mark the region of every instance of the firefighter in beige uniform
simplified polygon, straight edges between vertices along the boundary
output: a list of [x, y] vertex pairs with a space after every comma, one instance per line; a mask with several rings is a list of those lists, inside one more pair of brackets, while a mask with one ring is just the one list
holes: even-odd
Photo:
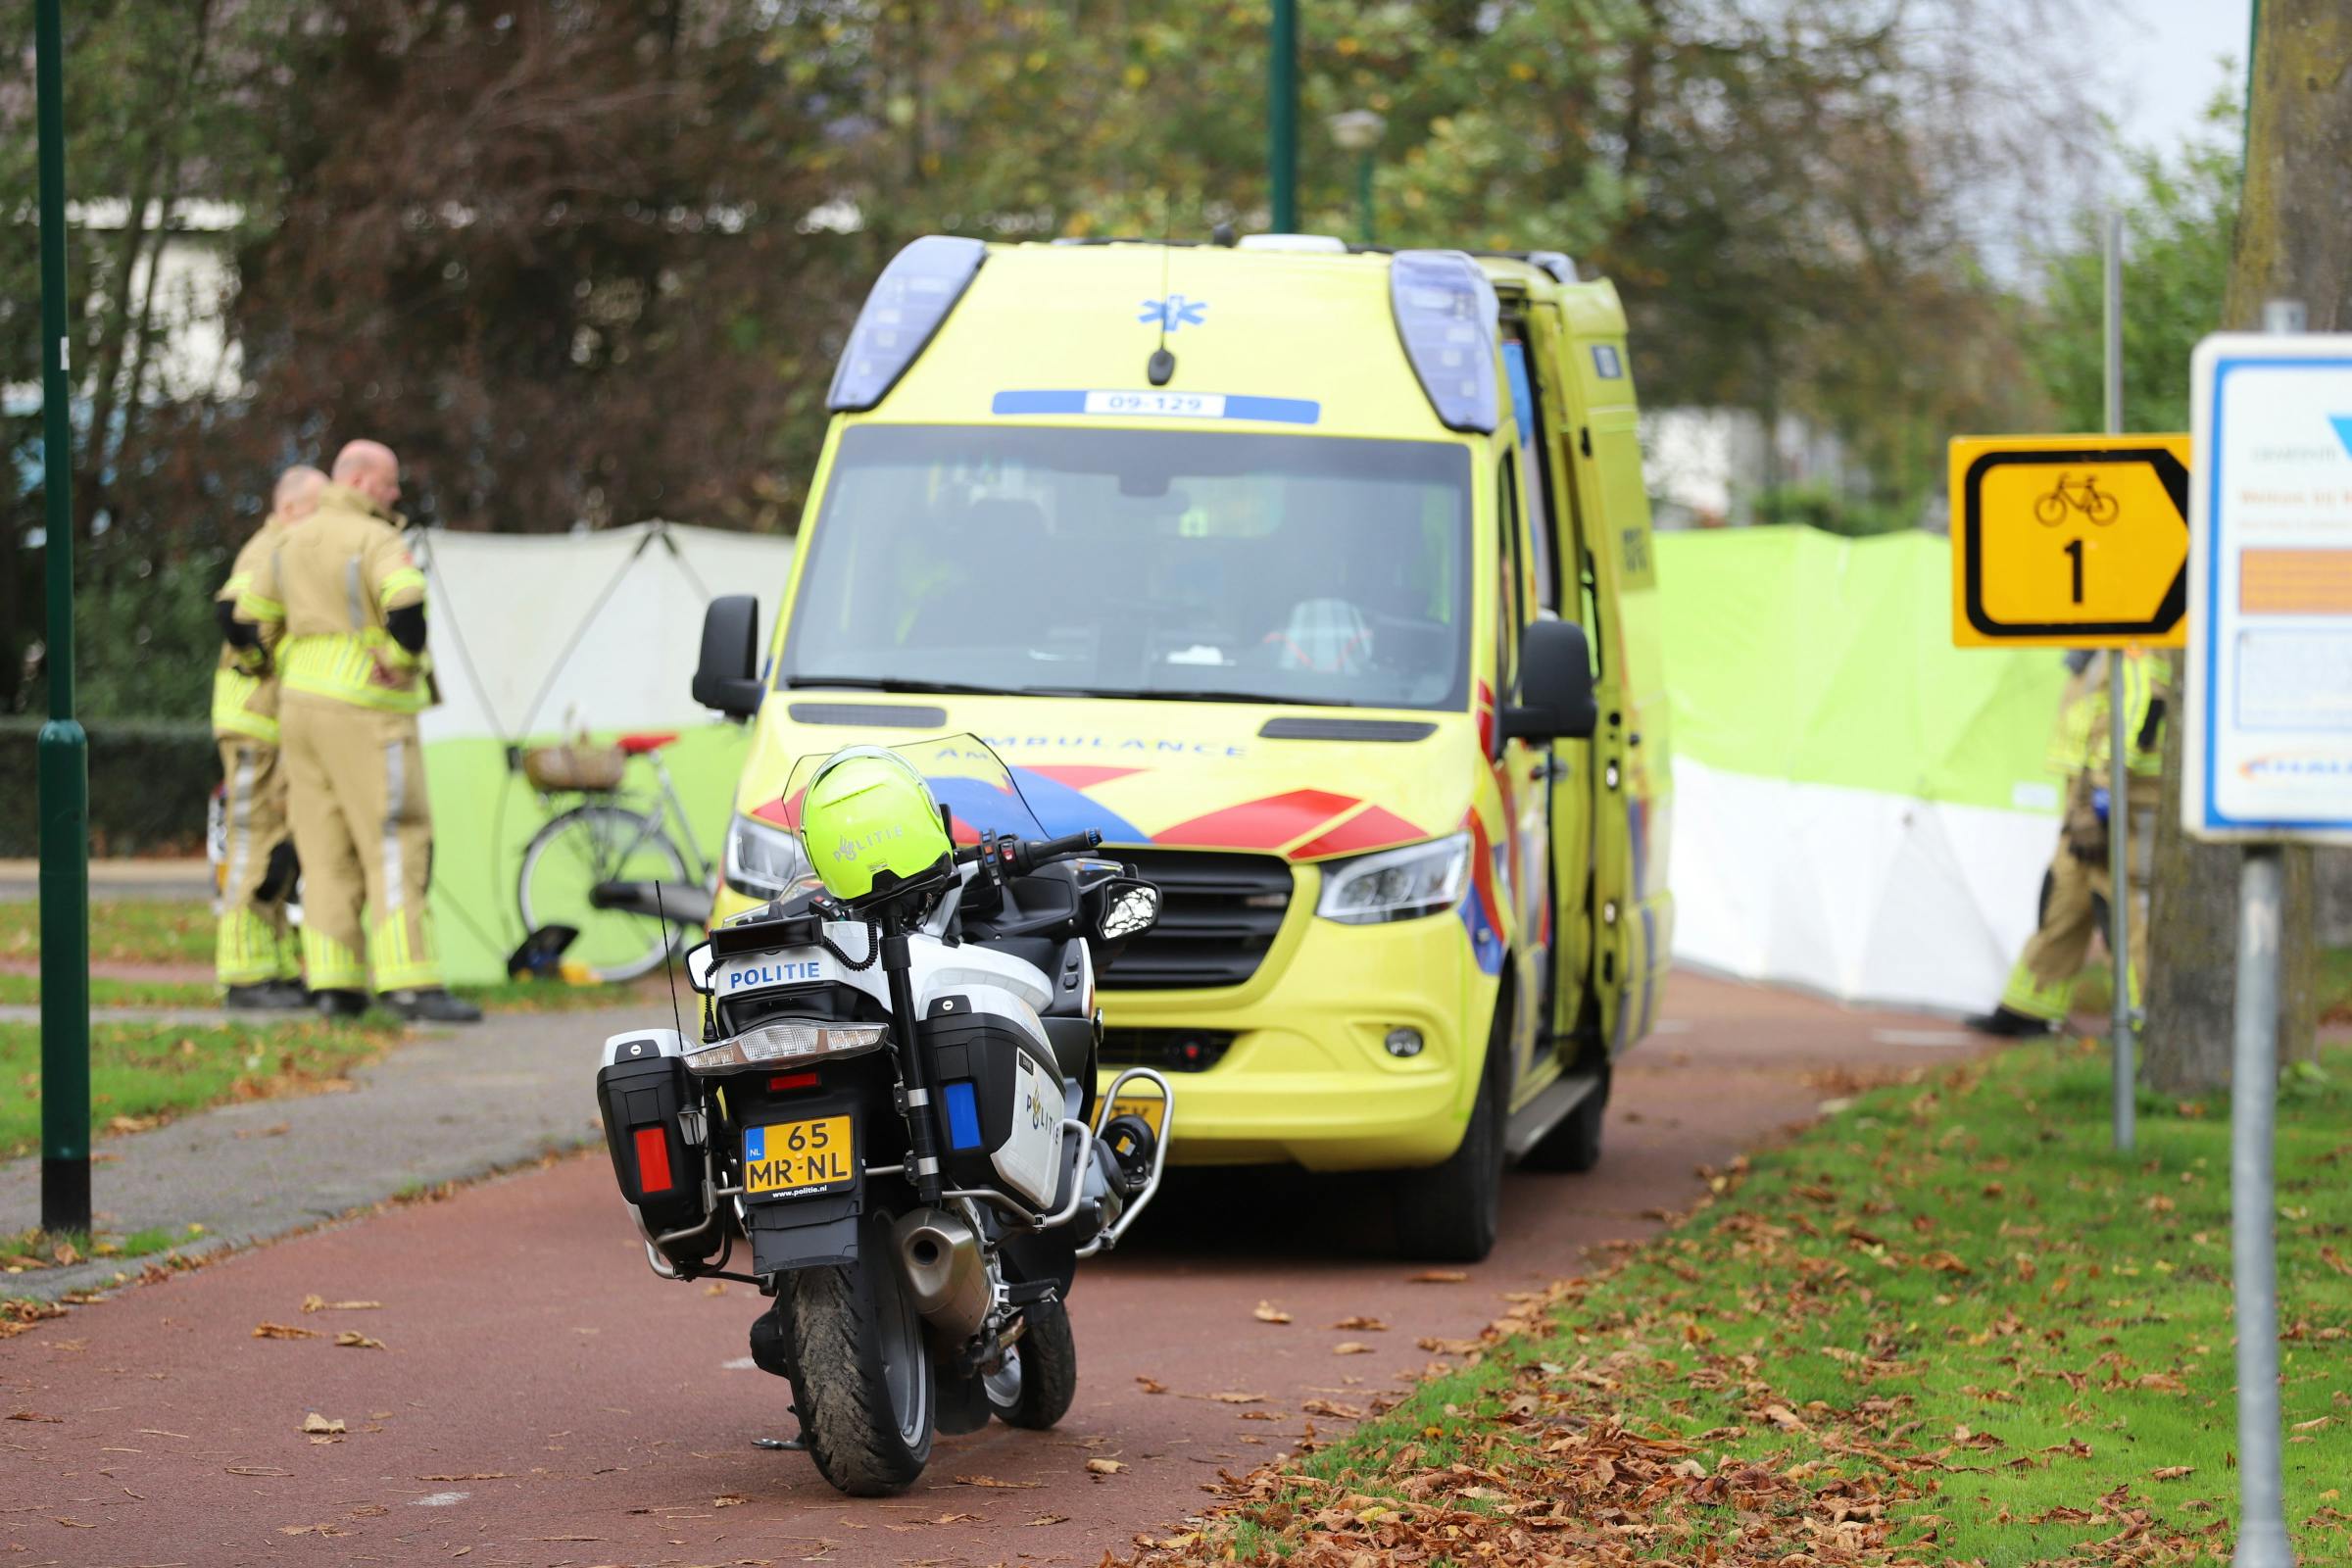
[[232, 1009], [283, 1009], [304, 1006], [298, 945], [287, 920], [287, 903], [298, 873], [287, 822], [286, 773], [280, 760], [277, 681], [254, 627], [234, 619], [233, 610], [260, 560], [274, 548], [284, 529], [314, 511], [327, 476], [313, 466], [289, 468], [276, 483], [270, 515], [241, 549], [215, 602], [224, 640], [213, 687], [212, 723], [223, 769], [225, 840], [220, 871], [215, 972]]
[[2109, 787], [2110, 730], [2106, 659], [2123, 658], [2129, 789], [2124, 822], [2132, 836], [2128, 871], [2132, 904], [2129, 1003], [2137, 1007], [2147, 969], [2148, 883], [2154, 825], [2161, 786], [2166, 695], [2155, 658], [2139, 650], [2097, 656], [2071, 682], [2049, 752], [2051, 768], [2069, 780], [2060, 842], [2052, 860], [2039, 927], [2024, 951], [1993, 1012], [1968, 1021], [1981, 1032], [2009, 1037], [2041, 1034], [2064, 1025], [2094, 931], [2100, 929], [2096, 902], [2113, 897], [2109, 843], [2116, 815], [2106, 798]]
[[283, 535], [256, 571], [237, 608], [271, 647], [281, 682], [281, 742], [289, 776], [294, 836], [304, 874], [303, 952], [307, 975], [321, 1011], [334, 1015], [364, 1011], [369, 980], [386, 1004], [406, 1018], [472, 1022], [479, 1011], [445, 991], [432, 942], [428, 897], [431, 834], [416, 715], [429, 702], [422, 575], [412, 564], [398, 531], [399, 468], [391, 450], [372, 442], [352, 442], [340, 454], [316, 514]]

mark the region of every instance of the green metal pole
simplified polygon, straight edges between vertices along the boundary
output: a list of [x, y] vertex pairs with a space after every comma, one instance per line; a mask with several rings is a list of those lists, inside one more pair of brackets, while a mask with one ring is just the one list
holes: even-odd
[[1270, 227], [1275, 233], [1297, 232], [1297, 119], [1298, 97], [1297, 46], [1297, 0], [1274, 0], [1269, 56], [1269, 145]]
[[63, 40], [60, 0], [36, 0], [36, 53], [47, 591], [46, 658], [49, 675], [49, 717], [38, 735], [37, 799], [40, 863], [42, 1095], [42, 1227], [48, 1232], [88, 1231], [91, 1219], [89, 1044], [87, 761], [86, 736], [74, 716], [74, 638], [68, 325], [62, 62]]
[[1370, 148], [1358, 155], [1357, 185], [1360, 242], [1368, 247], [1376, 243], [1376, 229], [1374, 196], [1375, 152]]

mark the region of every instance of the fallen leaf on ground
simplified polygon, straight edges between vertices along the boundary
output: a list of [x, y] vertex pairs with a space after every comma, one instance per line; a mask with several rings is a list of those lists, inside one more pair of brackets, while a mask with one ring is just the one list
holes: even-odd
[[309, 1340], [320, 1337], [316, 1332], [297, 1327], [266, 1321], [255, 1325], [251, 1337], [264, 1340]]
[[300, 1429], [303, 1433], [316, 1435], [342, 1434], [347, 1430], [343, 1419], [327, 1419], [316, 1412], [309, 1412], [304, 1419]]
[[1011, 1490], [1026, 1490], [1038, 1488], [1042, 1483], [1005, 1481], [984, 1475], [959, 1475], [954, 1478], [956, 1484], [978, 1488]]
[[278, 1527], [278, 1533], [290, 1537], [297, 1537], [314, 1534], [329, 1537], [345, 1536], [351, 1533], [334, 1525], [321, 1523], [309, 1525]]
[[[1765, 1418], [1777, 1427], [1787, 1431], [1804, 1431], [1809, 1429], [1804, 1422], [1786, 1406], [1778, 1403], [1767, 1406], [1763, 1412]], [[1965, 1430], [1960, 1441], [1965, 1441]]]
[[724, 1507], [742, 1505], [750, 1499], [741, 1494], [727, 1494], [716, 1496], [712, 1499], [712, 1507]]
[[335, 1336], [334, 1343], [337, 1347], [346, 1348], [382, 1349], [386, 1348], [380, 1340], [373, 1339], [354, 1331], [342, 1331]]
[[12, 1421], [28, 1422], [62, 1423], [64, 1418], [54, 1416], [27, 1409], [13, 1412], [5, 1418]]
[[1363, 1414], [1362, 1410], [1354, 1406], [1321, 1398], [1311, 1398], [1302, 1402], [1301, 1410], [1306, 1413], [1350, 1420], [1360, 1419]]
[[329, 1301], [315, 1294], [306, 1296], [300, 1309], [307, 1314], [325, 1310], [359, 1310], [381, 1309], [382, 1302], [374, 1300], [351, 1300]]
[[1085, 1463], [1085, 1469], [1092, 1474], [1105, 1476], [1120, 1473], [1128, 1467], [1120, 1461], [1103, 1458], [1089, 1458]]
[[1431, 1269], [1421, 1271], [1407, 1277], [1407, 1283], [1446, 1284], [1465, 1282], [1468, 1278], [1466, 1271], [1459, 1270]]
[[1281, 1419], [1279, 1413], [1267, 1410], [1250, 1410], [1243, 1413], [1242, 1418], [1247, 1421], [1257, 1421], [1266, 1422], [1277, 1421]]
[[1167, 1392], [1165, 1385], [1151, 1377], [1139, 1374], [1135, 1380], [1139, 1385], [1143, 1394], [1150, 1395], [1161, 1395]]
[[1262, 1299], [1253, 1310], [1252, 1315], [1257, 1321], [1273, 1324], [1289, 1324], [1293, 1320], [1291, 1314], [1274, 1306], [1268, 1301]]
[[418, 1481], [434, 1482], [470, 1481], [492, 1479], [511, 1479], [511, 1473], [503, 1472], [472, 1472], [466, 1473], [424, 1475], [416, 1477]]
[[225, 1468], [225, 1473], [246, 1477], [290, 1477], [293, 1473], [283, 1469], [271, 1466], [233, 1465]]
[[1333, 1353], [1341, 1355], [1370, 1353], [1371, 1348], [1361, 1342], [1348, 1341], [1334, 1345]]
[[2151, 1479], [2162, 1481], [2169, 1481], [2181, 1479], [2194, 1474], [2194, 1467], [2180, 1465], [2157, 1467], [2150, 1472]]
[[1200, 1396], [1212, 1401], [1231, 1404], [1248, 1404], [1264, 1402], [1267, 1397], [1264, 1394], [1234, 1392], [1217, 1392]]
[[1332, 1324], [1331, 1328], [1338, 1331], [1370, 1332], [1384, 1332], [1389, 1328], [1385, 1321], [1376, 1317], [1361, 1315], [1350, 1315]]
[[930, 1522], [942, 1526], [965, 1523], [986, 1523], [985, 1516], [963, 1512], [949, 1512], [936, 1517]]
[[1046, 1514], [1027, 1521], [1028, 1526], [1035, 1527], [1050, 1526], [1069, 1521], [1069, 1516], [1060, 1514]]

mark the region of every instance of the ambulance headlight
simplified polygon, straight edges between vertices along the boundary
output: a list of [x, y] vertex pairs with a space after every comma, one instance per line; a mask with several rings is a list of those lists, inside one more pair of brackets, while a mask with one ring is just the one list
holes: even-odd
[[883, 1024], [849, 1025], [793, 1020], [775, 1020], [757, 1026], [727, 1040], [685, 1053], [683, 1060], [693, 1073], [724, 1072], [764, 1063], [855, 1054], [875, 1049], [882, 1045], [888, 1026]]
[[1343, 923], [1370, 924], [1417, 917], [1446, 911], [1458, 901], [1470, 865], [1471, 840], [1466, 830], [1443, 839], [1337, 862], [1327, 868], [1316, 910], [1319, 916]]
[[780, 826], [738, 813], [730, 822], [724, 849], [723, 871], [726, 886], [739, 894], [765, 902], [784, 897], [806, 883], [813, 883], [813, 873], [797, 835]]

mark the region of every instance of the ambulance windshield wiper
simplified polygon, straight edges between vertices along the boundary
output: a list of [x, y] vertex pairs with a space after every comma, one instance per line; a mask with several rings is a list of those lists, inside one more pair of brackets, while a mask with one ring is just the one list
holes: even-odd
[[1218, 689], [1155, 688], [1139, 689], [1070, 688], [1059, 694], [1102, 699], [1218, 703], [1345, 708], [1361, 706], [1349, 700], [1324, 697], [1312, 698], [1290, 698], [1265, 693]]
[[870, 690], [888, 693], [949, 695], [1019, 695], [1023, 693], [1004, 688], [968, 683], [908, 678], [841, 675], [790, 675], [784, 684], [791, 689], [833, 688]]

